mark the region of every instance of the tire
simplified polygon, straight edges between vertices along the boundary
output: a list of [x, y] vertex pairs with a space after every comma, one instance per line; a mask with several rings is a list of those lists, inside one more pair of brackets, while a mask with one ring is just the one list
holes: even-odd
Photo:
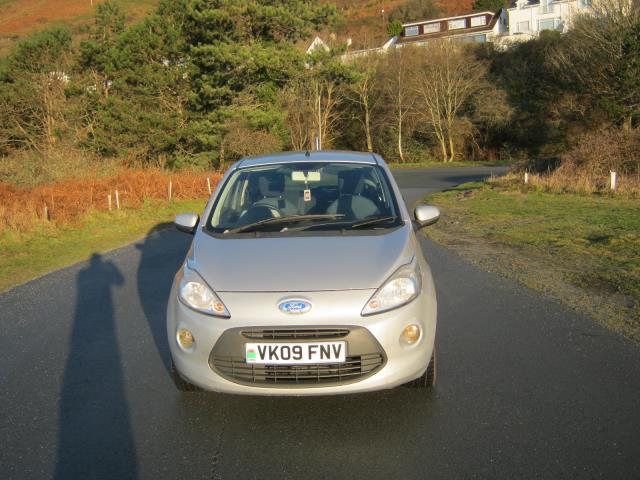
[[198, 392], [202, 391], [202, 389], [192, 384], [184, 379], [179, 373], [172, 359], [171, 364], [171, 372], [170, 370], [171, 377], [177, 389], [182, 392]]
[[437, 368], [436, 351], [434, 346], [434, 348], [431, 359], [427, 368], [424, 374], [416, 379], [404, 385], [411, 388], [421, 388], [430, 389], [434, 387], [436, 383], [437, 372]]

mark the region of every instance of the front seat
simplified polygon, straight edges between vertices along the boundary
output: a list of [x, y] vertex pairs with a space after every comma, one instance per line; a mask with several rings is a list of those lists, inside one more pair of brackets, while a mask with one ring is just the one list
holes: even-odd
[[273, 172], [261, 174], [258, 178], [258, 190], [261, 198], [252, 206], [263, 206], [270, 207], [278, 211], [283, 215], [293, 215], [297, 213], [297, 208], [290, 201], [286, 200], [283, 196], [285, 184], [285, 179], [284, 174]]
[[339, 198], [330, 204], [327, 210], [327, 214], [340, 214], [345, 215], [345, 220], [352, 221], [361, 219], [378, 214], [379, 210], [375, 203], [361, 194], [364, 189], [364, 174], [358, 170], [342, 171], [338, 175], [338, 182]]

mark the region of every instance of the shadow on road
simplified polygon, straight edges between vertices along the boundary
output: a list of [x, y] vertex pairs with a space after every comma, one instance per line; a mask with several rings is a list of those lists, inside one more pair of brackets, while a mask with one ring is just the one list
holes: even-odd
[[123, 371], [114, 315], [112, 287], [123, 284], [123, 276], [113, 263], [104, 260], [100, 254], [93, 254], [89, 266], [80, 271], [77, 277], [77, 297], [69, 351], [65, 368], [60, 402], [59, 423], [59, 436], [55, 475], [55, 479], [118, 478], [137, 478], [136, 452], [131, 427], [123, 377]]
[[137, 273], [137, 285], [139, 298], [157, 351], [168, 373], [170, 370], [170, 354], [166, 332], [166, 307], [171, 288], [173, 278], [185, 256], [193, 237], [173, 231], [167, 229], [173, 225], [172, 223], [162, 223], [157, 225], [150, 230], [142, 243], [137, 243], [136, 248], [142, 253]]

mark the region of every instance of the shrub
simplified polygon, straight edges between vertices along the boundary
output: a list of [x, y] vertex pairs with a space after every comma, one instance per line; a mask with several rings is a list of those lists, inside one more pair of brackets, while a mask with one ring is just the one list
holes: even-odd
[[640, 130], [628, 130], [612, 127], [591, 132], [579, 136], [576, 145], [562, 157], [562, 162], [558, 173], [567, 174], [574, 172], [582, 172], [595, 177], [606, 177], [610, 171], [615, 171], [622, 175], [632, 175], [640, 173]]

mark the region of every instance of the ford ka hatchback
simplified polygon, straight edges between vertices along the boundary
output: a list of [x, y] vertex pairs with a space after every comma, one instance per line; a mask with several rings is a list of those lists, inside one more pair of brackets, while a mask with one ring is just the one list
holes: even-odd
[[194, 234], [192, 245], [174, 281], [167, 309], [167, 327], [174, 381], [179, 390], [207, 390], [239, 394], [266, 395], [320, 395], [353, 393], [392, 388], [404, 384], [419, 387], [432, 387], [436, 378], [435, 336], [437, 315], [436, 298], [432, 276], [415, 234], [416, 230], [436, 222], [440, 216], [437, 207], [418, 205], [411, 219], [387, 164], [376, 154], [345, 152], [301, 152], [242, 159], [229, 169], [210, 199], [201, 218], [195, 214], [179, 214], [174, 222], [179, 230]]

